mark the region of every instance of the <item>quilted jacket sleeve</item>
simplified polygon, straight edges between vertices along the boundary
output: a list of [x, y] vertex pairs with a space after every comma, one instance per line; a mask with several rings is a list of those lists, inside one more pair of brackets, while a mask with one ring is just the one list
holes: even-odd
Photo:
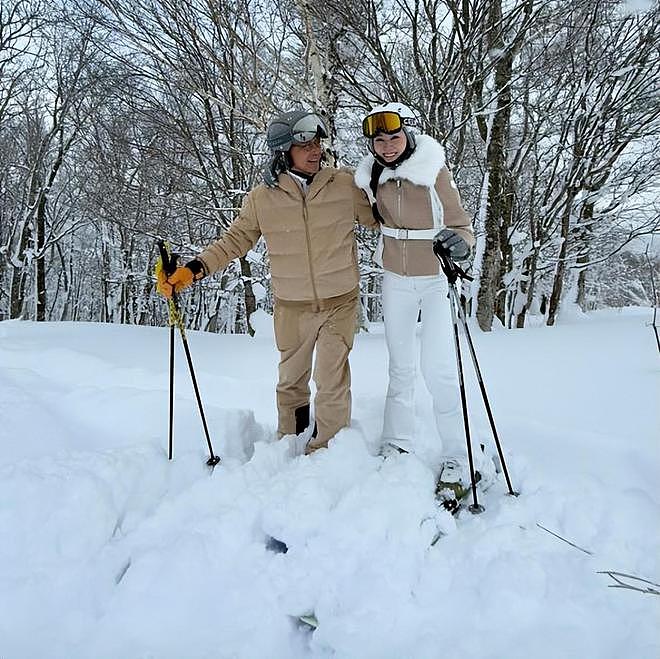
[[259, 226], [252, 191], [245, 198], [239, 215], [224, 234], [216, 241], [210, 245], [197, 257], [204, 265], [207, 274], [211, 274], [224, 268], [234, 259], [245, 255], [256, 243], [261, 235], [261, 231]]

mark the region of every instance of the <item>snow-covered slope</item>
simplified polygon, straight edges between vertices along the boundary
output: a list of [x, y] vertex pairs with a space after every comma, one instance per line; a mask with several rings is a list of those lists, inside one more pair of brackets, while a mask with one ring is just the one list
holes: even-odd
[[[189, 338], [216, 452], [224, 459], [212, 473], [205, 465], [206, 446], [182, 352], [177, 352], [177, 389], [174, 461], [167, 462], [167, 329], [87, 324], [0, 323], [0, 658], [7, 659], [291, 659], [306, 657], [349, 659], [550, 659], [574, 657], [582, 659], [653, 659], [660, 655], [659, 596], [609, 587], [615, 582], [601, 570], [616, 570], [660, 583], [660, 469], [657, 352], [647, 310], [627, 310], [568, 320], [554, 328], [473, 334], [517, 497], [507, 497], [504, 483], [498, 483], [484, 495], [485, 513], [452, 518], [433, 501], [434, 473], [439, 457], [434, 441], [429, 399], [420, 382], [417, 400], [421, 446], [419, 456], [377, 457], [386, 378], [386, 353], [380, 326], [358, 337], [352, 358], [354, 405], [352, 427], [341, 432], [328, 449], [310, 457], [298, 456], [287, 441], [274, 441], [277, 356], [266, 317], [256, 338], [190, 333]], [[472, 378], [470, 402], [478, 440], [490, 438]], [[295, 616], [314, 611], [320, 623], [315, 632], [297, 626]], [[288, 553], [277, 553], [266, 548], [269, 535], [288, 544]]]

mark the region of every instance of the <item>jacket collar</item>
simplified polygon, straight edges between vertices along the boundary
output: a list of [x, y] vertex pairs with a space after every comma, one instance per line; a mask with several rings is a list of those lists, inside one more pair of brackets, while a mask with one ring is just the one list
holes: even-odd
[[[416, 148], [409, 158], [393, 169], [385, 167], [379, 178], [379, 185], [390, 179], [406, 179], [417, 185], [421, 185], [429, 187], [434, 185], [440, 171], [446, 165], [444, 148], [433, 138], [427, 135], [416, 135]], [[367, 154], [360, 162], [355, 173], [355, 182], [360, 188], [368, 190], [370, 186], [371, 172], [374, 159], [373, 154]]]
[[[321, 169], [315, 176], [309, 187], [305, 198], [309, 200], [318, 194], [322, 188], [334, 178], [335, 170], [329, 166]], [[285, 172], [279, 175], [278, 186], [288, 193], [298, 197], [304, 197], [303, 192], [298, 184], [289, 173]]]

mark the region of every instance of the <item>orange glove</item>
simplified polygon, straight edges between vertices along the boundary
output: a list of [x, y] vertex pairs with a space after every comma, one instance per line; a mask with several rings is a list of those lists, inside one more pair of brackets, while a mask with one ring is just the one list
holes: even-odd
[[175, 272], [168, 277], [161, 267], [157, 267], [156, 273], [157, 279], [156, 290], [162, 295], [167, 298], [171, 297], [173, 293], [177, 293], [183, 289], [191, 285], [195, 279], [195, 276], [190, 268], [186, 266], [181, 266], [176, 268]]

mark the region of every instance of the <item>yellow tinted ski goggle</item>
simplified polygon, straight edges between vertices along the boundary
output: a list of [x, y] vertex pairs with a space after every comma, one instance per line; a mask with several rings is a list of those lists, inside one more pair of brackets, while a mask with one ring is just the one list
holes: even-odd
[[371, 139], [380, 133], [389, 134], [394, 134], [403, 128], [403, 122], [399, 114], [395, 112], [386, 111], [370, 115], [365, 118], [362, 123], [363, 135]]

